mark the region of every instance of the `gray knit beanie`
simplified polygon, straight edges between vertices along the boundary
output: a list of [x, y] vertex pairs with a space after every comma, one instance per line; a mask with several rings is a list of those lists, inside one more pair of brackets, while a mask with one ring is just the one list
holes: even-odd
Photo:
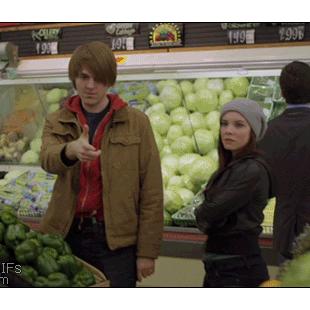
[[262, 139], [267, 129], [267, 125], [266, 118], [260, 105], [253, 100], [240, 98], [241, 99], [236, 99], [226, 104], [222, 107], [221, 114], [221, 118], [226, 112], [232, 111], [240, 113], [248, 122], [256, 136], [256, 142]]

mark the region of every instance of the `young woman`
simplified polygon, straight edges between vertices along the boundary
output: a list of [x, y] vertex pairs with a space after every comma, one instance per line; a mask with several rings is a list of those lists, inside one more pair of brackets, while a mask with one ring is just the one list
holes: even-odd
[[263, 220], [263, 210], [267, 203], [268, 198], [273, 196], [271, 176], [267, 165], [256, 149], [256, 142], [263, 137], [267, 127], [266, 120], [261, 108], [256, 102], [246, 99], [236, 99], [225, 105], [222, 110], [220, 120], [221, 124], [219, 144], [219, 151], [220, 165], [218, 170], [209, 181], [205, 191], [205, 202], [195, 210], [198, 228], [208, 235], [205, 254], [203, 258], [206, 274], [204, 281], [204, 287], [256, 287], [269, 278], [266, 264], [262, 257], [258, 241], [259, 236], [262, 230], [261, 224]]

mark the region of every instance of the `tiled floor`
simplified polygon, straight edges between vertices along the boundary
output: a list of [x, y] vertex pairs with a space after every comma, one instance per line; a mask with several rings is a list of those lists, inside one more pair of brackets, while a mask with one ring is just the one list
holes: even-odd
[[[156, 270], [155, 274], [139, 283], [138, 286], [143, 287], [201, 287], [204, 275], [204, 270], [203, 265], [201, 261], [196, 259], [173, 258], [171, 257], [160, 257], [156, 262]], [[269, 273], [271, 278], [275, 278], [277, 273], [278, 267], [274, 266], [268, 266]]]

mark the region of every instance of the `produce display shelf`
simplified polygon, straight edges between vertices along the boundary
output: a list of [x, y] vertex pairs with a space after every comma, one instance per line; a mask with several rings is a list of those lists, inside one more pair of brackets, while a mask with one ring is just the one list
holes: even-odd
[[34, 172], [42, 172], [44, 171], [40, 166], [32, 164], [26, 165], [27, 164], [23, 164], [5, 163], [1, 163], [1, 171], [5, 171], [8, 172], [14, 170], [30, 170]]
[[[207, 236], [202, 233], [196, 228], [168, 226], [164, 228], [163, 236], [163, 240], [161, 246], [161, 256], [174, 257], [196, 259], [201, 259], [204, 249], [205, 241], [207, 240]], [[276, 255], [272, 248], [272, 235], [268, 234], [260, 234], [259, 242], [264, 258], [268, 265], [276, 265], [278, 264]], [[21, 219], [26, 223], [33, 229], [36, 230], [39, 228], [40, 218], [32, 217], [22, 217]]]
[[[202, 255], [204, 251], [205, 241], [207, 240], [207, 236], [202, 233], [196, 228], [180, 227], [176, 227], [170, 226], [164, 228], [163, 239], [161, 250], [161, 256], [176, 257], [196, 259], [201, 259]], [[272, 234], [260, 234], [259, 243], [262, 250], [262, 254], [265, 260], [268, 265], [277, 265], [278, 263], [277, 257], [275, 253], [272, 248]]]

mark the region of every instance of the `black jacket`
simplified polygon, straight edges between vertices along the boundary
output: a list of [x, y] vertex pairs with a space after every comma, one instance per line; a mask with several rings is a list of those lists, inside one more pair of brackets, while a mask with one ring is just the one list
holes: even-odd
[[274, 219], [274, 233], [273, 231], [274, 246], [281, 254], [290, 257], [291, 248], [293, 241], [303, 230], [305, 223], [310, 223], [310, 108], [294, 108], [288, 109], [280, 116], [269, 122], [268, 129], [264, 138], [260, 144], [260, 148], [265, 152], [265, 157], [271, 168], [277, 184], [276, 197], [277, 200]]
[[228, 254], [251, 255], [260, 253], [258, 242], [258, 237], [262, 230], [261, 224], [263, 221], [263, 210], [267, 203], [268, 198], [272, 196], [272, 180], [266, 162], [260, 157], [256, 155], [247, 155], [239, 159], [234, 160], [223, 169], [218, 171], [208, 183], [205, 193], [205, 200], [203, 204], [197, 208], [195, 212], [198, 228], [208, 235], [207, 246], [207, 251], [210, 252]]

